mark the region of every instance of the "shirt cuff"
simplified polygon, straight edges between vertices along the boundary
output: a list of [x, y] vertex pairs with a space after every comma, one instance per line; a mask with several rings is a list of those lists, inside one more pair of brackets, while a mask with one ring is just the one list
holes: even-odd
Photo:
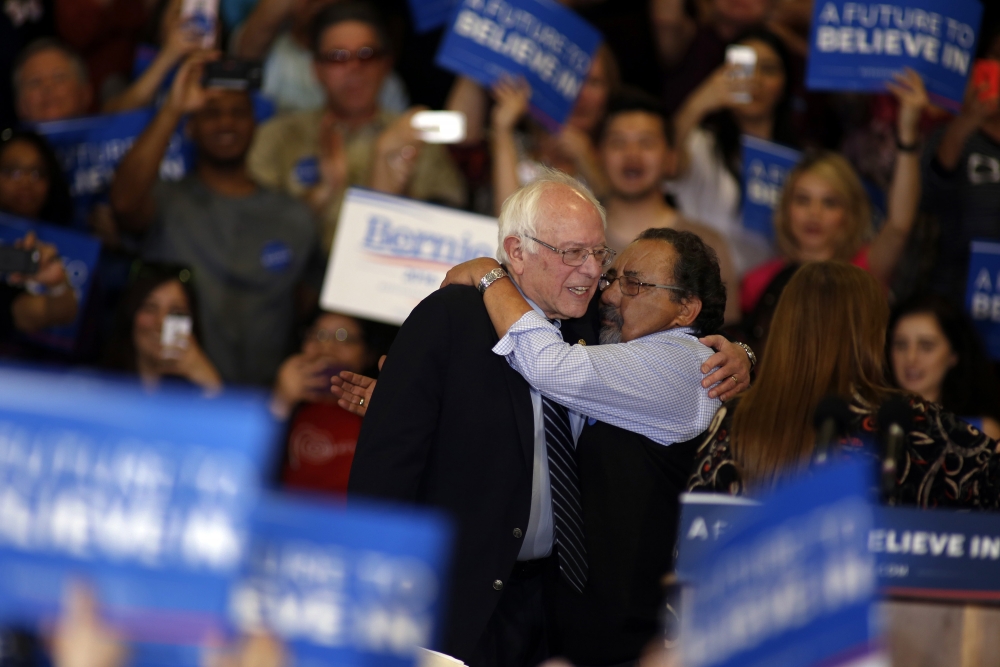
[[506, 356], [512, 353], [515, 348], [515, 344], [512, 335], [528, 331], [542, 329], [549, 329], [558, 334], [555, 326], [535, 311], [533, 310], [527, 312], [516, 322], [510, 327], [506, 333], [492, 349], [495, 354], [502, 356]]

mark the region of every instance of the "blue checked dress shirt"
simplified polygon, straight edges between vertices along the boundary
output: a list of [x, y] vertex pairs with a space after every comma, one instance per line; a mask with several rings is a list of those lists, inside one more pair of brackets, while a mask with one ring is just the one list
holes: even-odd
[[529, 311], [510, 328], [493, 349], [495, 353], [506, 357], [511, 366], [538, 392], [578, 413], [645, 436], [662, 445], [687, 441], [706, 430], [722, 402], [709, 398], [702, 385], [701, 364], [714, 352], [700, 343], [689, 328], [677, 328], [651, 334], [622, 344], [587, 346], [566, 344], [556, 327], [535, 311]]

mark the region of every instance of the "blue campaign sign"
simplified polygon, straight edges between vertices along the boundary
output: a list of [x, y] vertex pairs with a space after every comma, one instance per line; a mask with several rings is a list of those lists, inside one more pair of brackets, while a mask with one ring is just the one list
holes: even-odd
[[981, 240], [974, 240], [970, 245], [969, 269], [966, 296], [966, 307], [977, 328], [992, 359], [1000, 359], [1000, 242]]
[[[66, 174], [75, 206], [75, 224], [82, 228], [87, 228], [87, 219], [95, 203], [104, 201], [118, 165], [135, 140], [139, 136], [156, 114], [156, 109], [148, 108], [133, 111], [37, 124], [34, 129], [45, 137], [53, 147]], [[180, 126], [172, 137], [160, 166], [160, 177], [166, 180], [179, 180], [193, 167], [194, 149]], [[274, 115], [274, 104], [256, 93], [254, 99], [255, 116], [259, 123]]]
[[260, 503], [254, 517], [250, 564], [247, 576], [234, 588], [231, 607], [236, 627], [246, 631], [265, 628], [289, 645], [298, 667], [323, 667], [330, 665], [377, 667], [405, 667], [413, 664], [417, 647], [433, 648], [446, 588], [451, 533], [444, 518], [425, 511], [352, 506], [348, 509], [308, 498], [267, 496]]
[[194, 390], [163, 388], [153, 396], [142, 391], [138, 383], [4, 366], [0, 371], [0, 624], [36, 626], [53, 618], [68, 580], [81, 577], [94, 591], [106, 620], [129, 640], [180, 644], [199, 643], [227, 629], [229, 589], [246, 559], [250, 513], [257, 499], [276, 429], [263, 396], [230, 392], [210, 400]]
[[592, 59], [602, 39], [600, 33], [573, 12], [555, 0], [461, 0], [450, 20], [436, 59], [438, 65], [453, 72], [471, 77], [483, 85], [490, 86], [503, 75], [523, 76], [531, 86], [531, 114], [551, 130], [556, 130], [567, 118], [589, 72]]
[[868, 549], [876, 558], [879, 583], [883, 593], [890, 596], [926, 599], [941, 599], [972, 602], [981, 601], [1000, 602], [1000, 523], [995, 514], [887, 507], [878, 507], [875, 512], [874, 526], [868, 536]]
[[799, 162], [802, 156], [801, 152], [759, 138], [743, 135], [741, 138], [744, 170], [743, 179], [744, 192], [742, 218], [744, 227], [773, 241], [774, 237], [773, 214], [780, 200], [784, 183], [789, 171]]
[[57, 248], [65, 266], [68, 280], [77, 297], [78, 313], [76, 321], [71, 325], [56, 327], [33, 334], [30, 339], [62, 350], [72, 350], [76, 342], [76, 337], [85, 309], [100, 253], [101, 243], [89, 235], [77, 231], [15, 217], [0, 213], [0, 243], [11, 244], [22, 238], [30, 231], [34, 231], [40, 240], [52, 244]]
[[888, 3], [858, 2], [843, 0], [817, 0], [814, 4], [806, 85], [811, 90], [885, 91], [884, 82], [905, 67], [910, 67], [921, 74], [932, 101], [955, 112], [960, 108], [974, 56], [983, 5], [977, 0], [897, 0]]
[[759, 506], [748, 508], [741, 525], [734, 525], [698, 559], [691, 572], [692, 591], [683, 611], [681, 645], [686, 667], [765, 665], [792, 667], [841, 664], [873, 650], [874, 633], [869, 623], [869, 610], [875, 591], [874, 559], [866, 552], [866, 539], [873, 522], [868, 497], [870, 469], [861, 464], [831, 466], [777, 491]]
[[409, 0], [408, 3], [416, 32], [423, 33], [440, 27], [446, 24], [459, 0]]

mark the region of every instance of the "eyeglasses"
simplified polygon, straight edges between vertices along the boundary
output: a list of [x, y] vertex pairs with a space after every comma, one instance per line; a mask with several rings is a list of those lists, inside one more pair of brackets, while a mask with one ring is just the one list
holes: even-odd
[[668, 285], [664, 285], [642, 282], [635, 277], [620, 275], [622, 276], [610, 277], [606, 274], [599, 279], [598, 287], [601, 291], [605, 290], [613, 283], [618, 281], [620, 289], [623, 295], [630, 296], [638, 296], [641, 287], [650, 287], [682, 292], [688, 291], [678, 286]]
[[580, 266], [584, 264], [590, 255], [593, 255], [596, 261], [603, 267], [610, 265], [615, 256], [616, 252], [607, 246], [597, 249], [578, 248], [560, 249], [543, 242], [536, 238], [528, 236], [528, 238], [551, 250], [552, 251], [561, 255], [563, 263], [569, 266]]
[[28, 179], [35, 182], [39, 182], [48, 179], [48, 173], [45, 169], [36, 167], [34, 168], [25, 168], [13, 166], [7, 167], [0, 167], [0, 175], [13, 180]]
[[321, 343], [340, 343], [353, 345], [356, 344], [363, 344], [364, 340], [360, 337], [351, 335], [345, 328], [342, 327], [335, 330], [319, 329], [313, 332], [310, 337]]
[[317, 60], [325, 64], [336, 64], [334, 65], [346, 64], [356, 59], [360, 64], [372, 63], [382, 58], [385, 54], [384, 50], [366, 46], [353, 51], [345, 49], [335, 49], [322, 53], [316, 55]]

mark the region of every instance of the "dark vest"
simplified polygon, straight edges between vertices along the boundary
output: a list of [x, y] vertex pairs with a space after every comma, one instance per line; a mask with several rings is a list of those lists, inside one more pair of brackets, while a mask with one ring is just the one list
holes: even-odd
[[685, 490], [700, 438], [664, 447], [648, 438], [605, 423], [587, 421], [577, 445], [589, 572], [587, 586], [582, 596], [563, 586], [556, 587], [553, 650], [580, 665], [611, 665], [637, 659], [645, 646], [660, 630], [660, 616], [663, 598], [662, 577], [672, 570], [679, 513], [679, 494]]

